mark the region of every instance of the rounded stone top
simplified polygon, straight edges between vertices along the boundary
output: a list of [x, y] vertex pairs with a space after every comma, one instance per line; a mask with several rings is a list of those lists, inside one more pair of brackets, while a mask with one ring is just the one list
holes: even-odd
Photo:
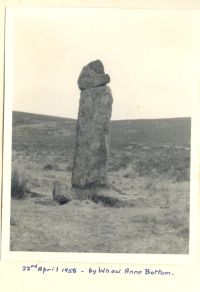
[[103, 63], [99, 60], [97, 58], [97, 60], [90, 62], [87, 66], [89, 67], [95, 72], [99, 74], [105, 74], [104, 69]]
[[99, 60], [95, 60], [84, 66], [79, 76], [78, 81], [78, 85], [81, 90], [87, 89], [89, 88], [103, 86], [110, 82], [110, 78], [108, 74], [105, 74], [104, 69], [103, 63]]

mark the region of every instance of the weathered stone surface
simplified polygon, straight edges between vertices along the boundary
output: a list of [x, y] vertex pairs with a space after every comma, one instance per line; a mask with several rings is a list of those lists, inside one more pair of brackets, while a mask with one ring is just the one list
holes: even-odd
[[[91, 86], [93, 83], [93, 87], [81, 91], [81, 95], [79, 105], [79, 110], [76, 133], [76, 138], [75, 153], [72, 177], [72, 186], [78, 188], [84, 188], [101, 186], [105, 186], [108, 184], [107, 173], [107, 167], [109, 151], [109, 122], [111, 117], [112, 105], [113, 100], [110, 88], [107, 86], [103, 86], [97, 87], [97, 84], [103, 85], [95, 81], [96, 76], [94, 72], [91, 76]], [[93, 69], [98, 63], [92, 63]], [[94, 70], [102, 71], [102, 68], [98, 68]], [[88, 68], [89, 66], [83, 67]]]
[[83, 68], [78, 79], [78, 85], [81, 90], [82, 90], [94, 87], [103, 86], [110, 82], [110, 78], [109, 75], [104, 73], [104, 68], [102, 62], [98, 60], [97, 60], [88, 64], [87, 66], [83, 67]]
[[94, 71], [99, 74], [105, 74], [103, 63], [99, 60], [97, 60], [90, 62], [87, 66], [89, 67]]
[[65, 185], [60, 182], [56, 181], [54, 182], [53, 191], [53, 200], [60, 204], [60, 205], [68, 203], [71, 199], [72, 201], [72, 197], [70, 193], [70, 188], [66, 185]]

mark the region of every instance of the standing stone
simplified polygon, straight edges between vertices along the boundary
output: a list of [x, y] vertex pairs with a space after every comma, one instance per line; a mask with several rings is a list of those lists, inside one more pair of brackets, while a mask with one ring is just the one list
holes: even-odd
[[101, 61], [96, 60], [83, 67], [78, 80], [78, 85], [81, 90], [79, 106], [78, 121], [77, 120], [76, 136], [75, 153], [72, 176], [72, 186], [79, 188], [87, 188], [92, 187], [105, 186], [108, 184], [107, 175], [107, 169], [109, 150], [109, 123], [111, 116], [113, 98], [110, 88], [106, 84], [111, 81], [109, 75], [105, 74], [103, 65]]

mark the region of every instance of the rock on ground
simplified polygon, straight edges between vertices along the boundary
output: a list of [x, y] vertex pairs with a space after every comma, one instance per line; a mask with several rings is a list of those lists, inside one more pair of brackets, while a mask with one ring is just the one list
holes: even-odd
[[53, 198], [53, 200], [61, 205], [64, 204], [68, 203], [69, 201], [73, 199], [72, 194], [71, 196], [70, 188], [68, 186], [61, 183], [57, 181], [54, 183], [53, 190], [53, 194], [52, 192]]

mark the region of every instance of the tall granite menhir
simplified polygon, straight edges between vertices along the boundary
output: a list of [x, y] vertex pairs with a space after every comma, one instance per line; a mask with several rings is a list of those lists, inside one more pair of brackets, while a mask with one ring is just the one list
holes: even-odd
[[106, 84], [110, 82], [110, 77], [104, 71], [104, 66], [100, 60], [97, 60], [90, 63], [83, 68], [78, 79], [78, 85], [81, 91], [79, 105], [79, 109], [76, 133], [75, 152], [72, 177], [72, 186], [78, 188], [102, 187], [108, 185], [107, 173], [107, 169], [109, 150], [109, 122], [111, 117], [112, 107], [112, 102], [113, 102], [111, 90]]

